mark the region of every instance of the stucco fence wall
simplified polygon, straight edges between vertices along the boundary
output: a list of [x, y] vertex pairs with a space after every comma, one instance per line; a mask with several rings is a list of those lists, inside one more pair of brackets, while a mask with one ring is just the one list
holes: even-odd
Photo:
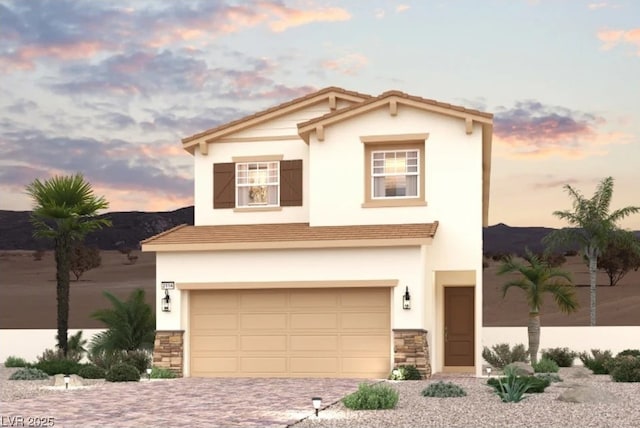
[[[57, 330], [53, 329], [0, 329], [0, 363], [4, 363], [8, 356], [14, 356], [23, 358], [29, 362], [37, 361], [37, 357], [41, 356], [45, 349], [55, 349]], [[104, 329], [68, 329], [69, 336], [76, 334], [79, 330], [83, 331], [82, 337], [90, 342], [94, 334], [104, 331]]]
[[[614, 356], [619, 352], [625, 349], [640, 349], [640, 326], [597, 326], [593, 327], [583, 326], [561, 327], [546, 327], [542, 326], [540, 336], [540, 351], [546, 348], [566, 347], [577, 352], [590, 352], [591, 349], [610, 350]], [[482, 345], [489, 347], [501, 343], [508, 343], [513, 346], [521, 343], [528, 347], [527, 327], [482, 327]], [[581, 361], [577, 357], [573, 364], [582, 365]]]

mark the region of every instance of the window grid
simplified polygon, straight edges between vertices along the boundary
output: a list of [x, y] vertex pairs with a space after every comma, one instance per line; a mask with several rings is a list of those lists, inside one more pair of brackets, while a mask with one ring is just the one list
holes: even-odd
[[376, 200], [385, 199], [406, 199], [419, 197], [420, 193], [419, 182], [419, 173], [420, 167], [419, 162], [420, 150], [395, 150], [375, 151], [371, 152], [371, 171], [372, 175], [371, 198]]
[[262, 207], [279, 206], [279, 162], [249, 162], [236, 164], [236, 190], [237, 194], [236, 203], [236, 207]]

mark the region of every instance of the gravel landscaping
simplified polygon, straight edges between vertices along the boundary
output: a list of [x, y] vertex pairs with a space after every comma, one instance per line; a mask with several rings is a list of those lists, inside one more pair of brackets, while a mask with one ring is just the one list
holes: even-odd
[[[340, 402], [320, 412], [318, 417], [312, 416], [296, 424], [294, 428], [319, 427], [537, 427], [640, 427], [640, 383], [613, 383], [608, 375], [594, 375], [584, 378], [570, 378], [573, 369], [561, 369], [560, 374], [564, 382], [554, 383], [541, 394], [528, 394], [526, 399], [518, 403], [503, 403], [482, 378], [438, 375], [428, 381], [387, 382], [399, 391], [400, 397], [394, 410], [356, 411], [345, 408]], [[439, 380], [450, 381], [464, 388], [468, 396], [460, 398], [429, 398], [421, 396], [421, 391], [430, 383]], [[557, 397], [569, 387], [583, 385], [593, 388], [597, 395], [610, 403], [570, 403], [558, 401]]]

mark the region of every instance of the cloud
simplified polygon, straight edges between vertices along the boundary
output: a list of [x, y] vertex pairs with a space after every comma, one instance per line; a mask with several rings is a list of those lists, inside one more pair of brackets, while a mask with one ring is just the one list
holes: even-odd
[[342, 8], [335, 7], [321, 8], [309, 10], [293, 9], [280, 4], [265, 2], [261, 4], [279, 18], [275, 21], [271, 21], [269, 24], [270, 29], [275, 32], [282, 32], [290, 28], [316, 22], [333, 22], [350, 20], [351, 16], [348, 11]]
[[586, 6], [590, 10], [595, 10], [607, 8], [617, 8], [621, 7], [619, 5], [615, 5], [607, 2], [602, 2], [598, 3], [591, 3]]
[[397, 5], [395, 9], [396, 12], [399, 13], [403, 12], [409, 9], [410, 9], [410, 7], [409, 5], [401, 4], [399, 5]]
[[619, 132], [599, 132], [597, 128], [606, 124], [605, 118], [592, 114], [573, 110], [562, 107], [544, 105], [537, 101], [528, 100], [518, 102], [511, 108], [501, 107], [497, 109], [494, 119], [494, 134], [509, 156], [527, 158], [542, 158], [552, 156], [559, 156], [573, 159], [596, 155], [604, 155], [608, 151], [603, 147], [612, 144], [624, 144], [630, 142], [630, 136]]
[[[186, 116], [177, 114], [178, 108], [174, 107], [166, 111], [146, 110], [153, 117], [140, 123], [142, 130], [146, 132], [157, 132], [170, 131], [182, 136], [192, 135], [203, 130], [212, 128], [250, 114], [250, 112], [229, 107], [203, 108], [195, 115]], [[182, 149], [176, 144], [176, 148]]]
[[352, 76], [358, 74], [362, 69], [368, 65], [368, 58], [360, 53], [351, 53], [336, 59], [322, 61], [320, 65], [322, 69], [335, 72], [340, 74]]
[[10, 105], [4, 108], [9, 112], [23, 115], [27, 113], [35, 110], [38, 108], [38, 104], [34, 101], [23, 99], [19, 99]]
[[534, 190], [555, 188], [562, 187], [566, 185], [575, 185], [580, 183], [581, 181], [575, 178], [567, 178], [561, 179], [553, 175], [546, 174], [541, 181], [534, 182], [531, 186]]
[[382, 19], [384, 18], [386, 13], [384, 9], [378, 8], [374, 10], [374, 15], [376, 19]]
[[640, 27], [629, 30], [602, 30], [598, 31], [597, 35], [599, 39], [603, 44], [602, 48], [605, 50], [611, 49], [621, 44], [634, 46], [636, 50], [636, 55], [640, 56]]

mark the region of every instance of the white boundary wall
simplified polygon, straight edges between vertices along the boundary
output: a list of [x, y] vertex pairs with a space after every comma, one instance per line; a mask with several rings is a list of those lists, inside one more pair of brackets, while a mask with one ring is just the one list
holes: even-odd
[[[34, 362], [47, 348], [54, 349], [57, 343], [56, 339], [57, 329], [0, 329], [0, 364], [4, 362], [8, 356], [14, 356], [22, 358], [30, 362]], [[94, 334], [104, 331], [106, 329], [68, 329], [68, 336], [76, 334], [80, 330], [84, 331], [82, 337], [90, 341]]]
[[[640, 326], [597, 326], [593, 327], [583, 326], [559, 327], [546, 327], [542, 326], [540, 336], [540, 351], [546, 348], [566, 347], [576, 352], [590, 352], [591, 349], [610, 350], [614, 356], [619, 352], [625, 349], [640, 349]], [[482, 345], [488, 347], [501, 343], [508, 343], [512, 346], [521, 343], [528, 347], [527, 327], [482, 327]], [[580, 360], [576, 359], [574, 364], [581, 364]]]

